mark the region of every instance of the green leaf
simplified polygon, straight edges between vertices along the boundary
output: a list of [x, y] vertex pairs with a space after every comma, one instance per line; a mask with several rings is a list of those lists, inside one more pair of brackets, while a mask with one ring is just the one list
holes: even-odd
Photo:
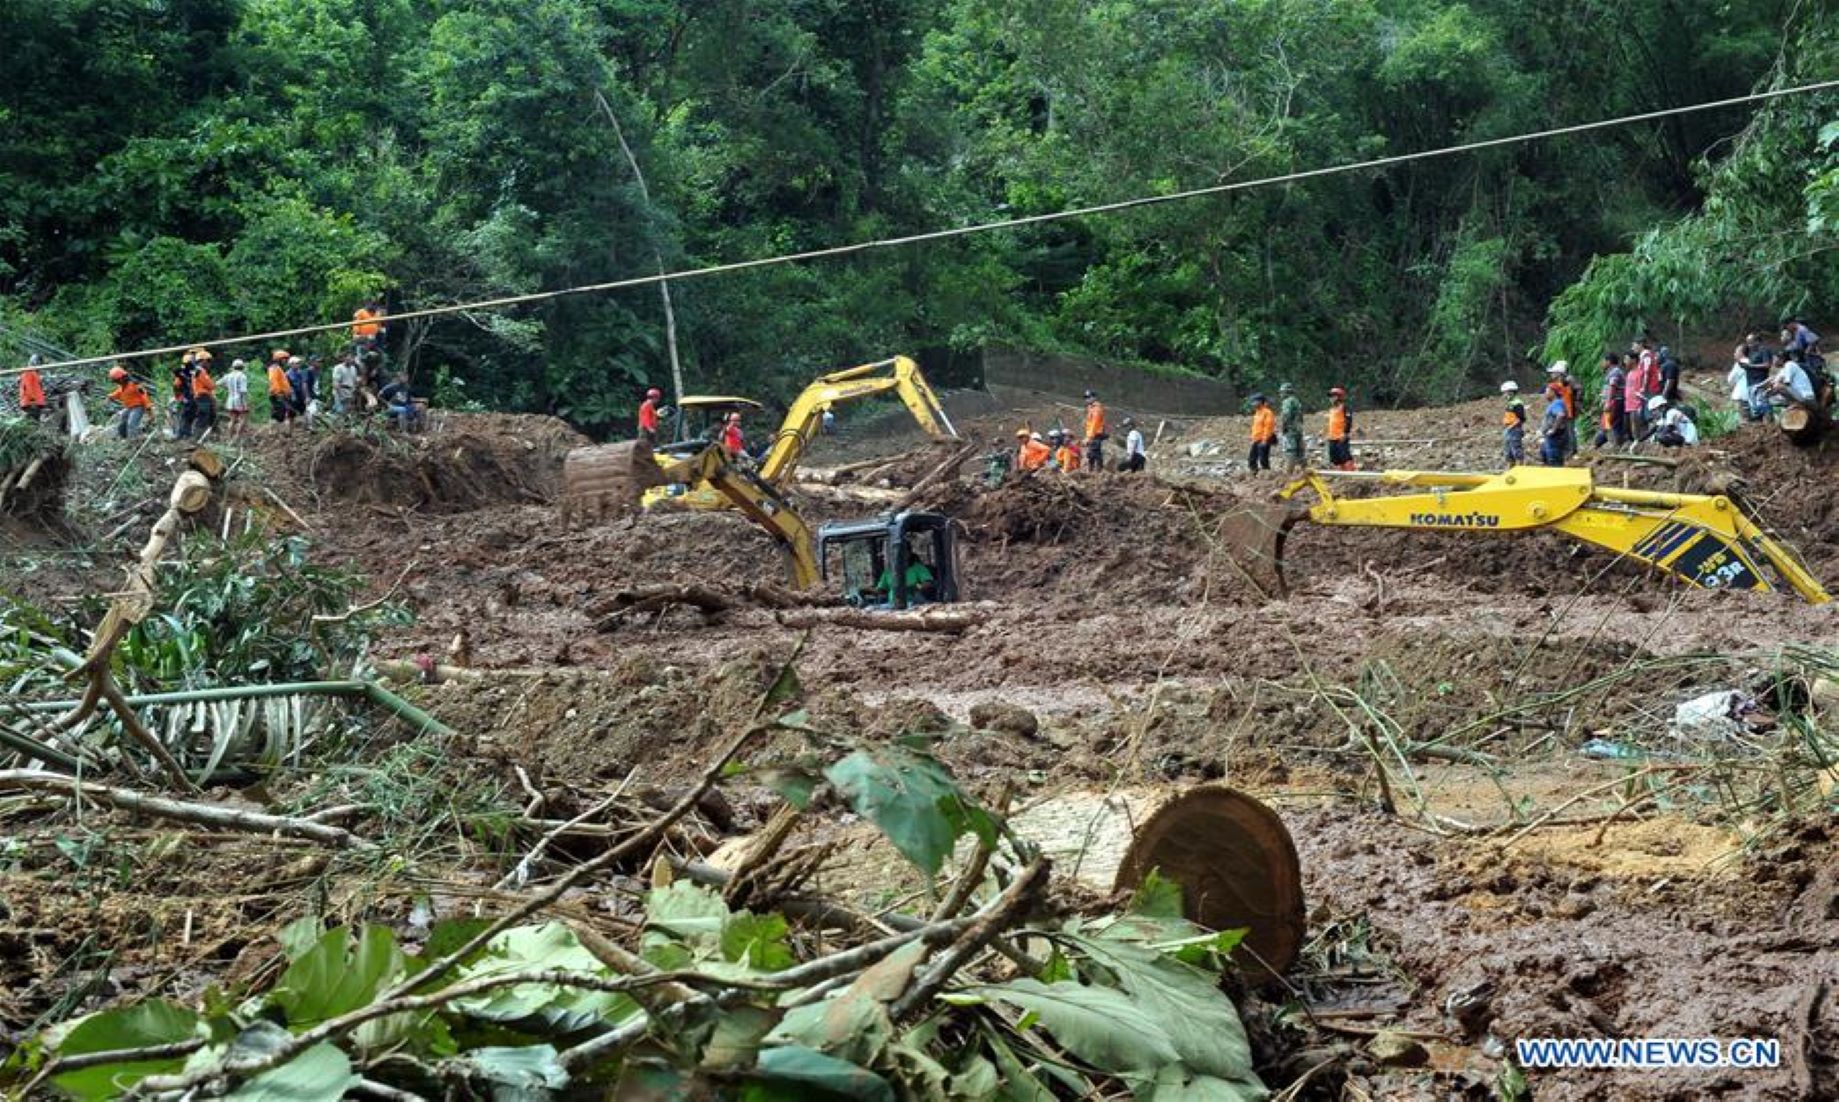
[[341, 1050], [327, 1042], [309, 1048], [288, 1062], [252, 1078], [224, 1097], [235, 1102], [337, 1102], [359, 1078], [352, 1070], [349, 1059]]
[[719, 945], [730, 913], [720, 895], [709, 889], [687, 881], [677, 881], [665, 887], [649, 890], [646, 899], [647, 924], [687, 940], [710, 945]]
[[552, 1093], [568, 1085], [570, 1073], [560, 1064], [556, 1048], [547, 1044], [526, 1046], [496, 1046], [473, 1049], [459, 1056], [453, 1063], [462, 1065], [476, 1078], [491, 1083], [494, 1102], [535, 1102], [552, 1097]]
[[1147, 1073], [1180, 1060], [1180, 1053], [1162, 1025], [1138, 1007], [1132, 998], [1113, 988], [1068, 983], [1044, 984], [1026, 977], [998, 985], [979, 985], [966, 990], [980, 997], [998, 1000], [1036, 1015], [1041, 1023], [1070, 1052], [1100, 1070], [1115, 1073]]
[[755, 1072], [755, 1077], [766, 1084], [796, 1087], [799, 1093], [791, 1097], [848, 1099], [863, 1102], [895, 1102], [895, 1091], [885, 1079], [868, 1070], [802, 1046], [783, 1046], [762, 1051]]
[[714, 1030], [702, 1053], [702, 1067], [716, 1070], [753, 1067], [765, 1037], [782, 1019], [781, 1011], [742, 1004], [722, 1012], [716, 1021]]
[[1001, 1097], [1012, 1102], [1054, 1102], [1054, 1094], [1021, 1061], [1004, 1037], [986, 1023], [979, 1026], [987, 1048], [1001, 1073], [1002, 1083]]
[[350, 940], [351, 928], [342, 926], [328, 931], [309, 949], [293, 961], [272, 994], [273, 1001], [285, 1011], [290, 1025], [296, 1028], [308, 1027], [371, 1003], [383, 989], [405, 975], [407, 960], [397, 947], [393, 932], [385, 926], [366, 926], [359, 930], [355, 946]]
[[[526, 982], [453, 1000], [448, 1005], [464, 1013], [490, 1021], [508, 1023], [535, 1020], [552, 1029], [568, 1034], [598, 1024], [613, 1025], [640, 1012], [636, 1003], [625, 994]], [[479, 960], [456, 971], [456, 982], [535, 968], [562, 969], [612, 978], [613, 974], [581, 944], [565, 923], [547, 923], [536, 926], [516, 927], [495, 937]]]
[[772, 766], [755, 770], [755, 778], [761, 783], [798, 809], [803, 810], [809, 807], [816, 789], [822, 782], [822, 777], [816, 773], [795, 767]]
[[1239, 1082], [1257, 1084], [1249, 1044], [1236, 1008], [1217, 987], [1217, 977], [1150, 949], [1131, 944], [1074, 935], [1069, 939], [1096, 961], [1115, 972], [1136, 1006], [1172, 1041], [1182, 1063], [1197, 1072]]
[[753, 969], [767, 972], [784, 970], [797, 962], [787, 943], [789, 928], [786, 919], [778, 914], [754, 915], [746, 910], [729, 917], [721, 926], [720, 946], [723, 957], [730, 962], [743, 963]]
[[937, 760], [896, 746], [852, 753], [827, 769], [825, 776], [850, 803], [857, 813], [875, 824], [902, 854], [929, 877], [936, 875], [960, 835], [973, 832], [988, 844], [995, 844], [996, 820], [967, 799], [947, 770]]
[[1128, 910], [1133, 913], [1149, 917], [1180, 919], [1184, 918], [1182, 889], [1178, 883], [1163, 876], [1158, 869], [1151, 869], [1129, 901]]
[[992, 1099], [997, 1097], [1002, 1085], [1002, 1076], [993, 1061], [981, 1055], [973, 1055], [959, 1072], [950, 1079], [949, 1092], [953, 1098], [975, 1100]]
[[[200, 1017], [188, 1009], [162, 1000], [149, 1000], [127, 1008], [99, 1013], [83, 1018], [67, 1031], [56, 1047], [56, 1055], [63, 1057], [181, 1042], [199, 1036]], [[124, 1088], [147, 1076], [177, 1072], [186, 1064], [184, 1056], [167, 1059], [103, 1065], [54, 1076], [55, 1085], [79, 1099], [104, 1099], [117, 1097]]]
[[1260, 1085], [1249, 1085], [1216, 1077], [1194, 1073], [1182, 1066], [1169, 1066], [1159, 1071], [1154, 1082], [1139, 1089], [1138, 1096], [1143, 1102], [1264, 1102], [1269, 1093]]
[[813, 1004], [806, 1004], [789, 1010], [782, 1021], [767, 1037], [768, 1044], [787, 1044], [811, 1048], [859, 1064], [874, 1064], [891, 1038], [893, 1028], [883, 1004], [859, 994], [847, 993]]
[[309, 915], [301, 917], [283, 927], [276, 935], [285, 956], [291, 961], [297, 960], [312, 948], [325, 935], [324, 925], [318, 916]]
[[766, 692], [763, 707], [769, 709], [776, 705], [801, 699], [804, 692], [803, 687], [792, 664], [788, 663], [780, 668], [773, 682]]

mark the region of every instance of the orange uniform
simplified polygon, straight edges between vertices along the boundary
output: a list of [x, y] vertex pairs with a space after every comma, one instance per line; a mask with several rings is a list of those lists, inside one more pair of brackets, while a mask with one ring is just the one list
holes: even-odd
[[1087, 440], [1094, 440], [1106, 435], [1105, 420], [1105, 411], [1102, 403], [1094, 400], [1086, 405], [1085, 430], [1084, 434]]
[[1326, 439], [1333, 441], [1346, 441], [1349, 436], [1349, 429], [1348, 418], [1345, 406], [1340, 403], [1329, 407]]
[[657, 400], [647, 398], [639, 405], [637, 419], [638, 427], [641, 432], [657, 433], [660, 426]]
[[19, 390], [19, 403], [22, 409], [29, 409], [45, 406], [47, 403], [39, 371], [28, 369], [20, 375]]
[[1044, 441], [1029, 439], [1021, 445], [1019, 456], [1019, 469], [1026, 471], [1039, 470], [1045, 466], [1051, 457], [1052, 451]]
[[1277, 438], [1277, 420], [1275, 412], [1269, 405], [1262, 405], [1255, 410], [1252, 421], [1250, 438], [1252, 442], [1261, 444], [1274, 443]]
[[352, 329], [352, 333], [355, 339], [367, 340], [377, 337], [381, 331], [381, 325], [379, 321], [381, 314], [374, 312], [365, 307], [361, 307], [353, 314], [354, 322]]
[[1054, 460], [1062, 470], [1070, 471], [1080, 469], [1080, 453], [1078, 447], [1069, 442], [1063, 444], [1054, 451]]
[[292, 396], [292, 387], [287, 378], [284, 367], [278, 362], [271, 362], [267, 370], [268, 392], [271, 400], [277, 397], [285, 398]]
[[152, 401], [143, 387], [130, 379], [121, 383], [109, 393], [108, 398], [117, 402], [126, 409], [139, 408], [151, 409]]
[[210, 397], [214, 398], [216, 386], [214, 380], [206, 368], [198, 364], [194, 369], [194, 373], [192, 381], [192, 389], [194, 397]]

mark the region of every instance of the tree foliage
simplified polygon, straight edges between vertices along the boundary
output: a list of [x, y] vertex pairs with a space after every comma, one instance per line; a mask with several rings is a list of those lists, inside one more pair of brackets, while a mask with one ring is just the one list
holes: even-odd
[[[0, 54], [10, 78], [0, 90], [0, 303], [49, 337], [91, 353], [340, 319], [376, 291], [403, 309], [621, 279], [684, 268], [1271, 175], [1708, 99], [1831, 71], [1831, 32], [1787, 0], [1544, 0], [947, 1], [721, 0], [15, 0]], [[695, 389], [779, 393], [820, 367], [913, 347], [1005, 340], [1191, 369], [1237, 382], [1348, 379], [1371, 401], [1434, 399], [1526, 355], [1549, 302], [1597, 256], [1638, 244], [1641, 286], [1618, 285], [1643, 315], [1724, 301], [1739, 283], [1790, 306], [1825, 292], [1794, 239], [1839, 220], [1829, 98], [1771, 105], [1734, 146], [1720, 146], [1748, 117], [1726, 111], [1008, 232], [684, 283], [677, 293], [684, 353]], [[558, 412], [592, 429], [623, 422], [641, 383], [666, 377], [662, 311], [649, 287], [398, 327], [391, 340], [425, 378], [442, 369], [494, 406]], [[1708, 282], [1694, 260], [1759, 238], [1759, 219], [1782, 237]], [[619, 146], [624, 131], [649, 185], [640, 189]], [[1568, 325], [1592, 290], [1554, 317]]]

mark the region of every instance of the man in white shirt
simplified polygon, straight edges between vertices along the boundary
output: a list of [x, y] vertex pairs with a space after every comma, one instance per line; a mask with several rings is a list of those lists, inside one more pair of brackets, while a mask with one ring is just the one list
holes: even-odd
[[229, 419], [226, 435], [229, 439], [239, 438], [244, 432], [249, 410], [248, 400], [249, 386], [244, 360], [238, 358], [232, 362], [231, 369], [218, 383], [218, 387], [224, 394], [224, 409]]
[[358, 370], [356, 364], [348, 357], [340, 360], [333, 368], [332, 377], [334, 404], [334, 413], [341, 414], [352, 412], [358, 385]]
[[1772, 397], [1779, 397], [1789, 404], [1810, 405], [1814, 402], [1814, 391], [1811, 378], [1796, 359], [1784, 358], [1767, 380], [1765, 388]]
[[1664, 397], [1657, 395], [1649, 398], [1647, 407], [1649, 421], [1654, 426], [1653, 439], [1664, 447], [1695, 446], [1701, 441], [1694, 422], [1679, 406], [1668, 403]]
[[1125, 445], [1125, 458], [1121, 469], [1128, 472], [1139, 472], [1145, 469], [1147, 458], [1144, 438], [1133, 419], [1127, 418], [1121, 424], [1127, 431]]

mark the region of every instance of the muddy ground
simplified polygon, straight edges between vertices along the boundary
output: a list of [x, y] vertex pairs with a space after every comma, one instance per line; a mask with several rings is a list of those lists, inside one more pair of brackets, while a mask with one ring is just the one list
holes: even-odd
[[[984, 797], [1013, 782], [1026, 802], [1120, 782], [1172, 785], [1223, 779], [1267, 800], [1287, 822], [1303, 858], [1313, 944], [1283, 985], [1245, 993], [1271, 1085], [1300, 1084], [1300, 1097], [1490, 1097], [1516, 1036], [1756, 1036], [1782, 1039], [1786, 1066], [1773, 1072], [1529, 1072], [1534, 1098], [1814, 1098], [1839, 1091], [1839, 846], [1827, 811], [1763, 828], [1680, 793], [1604, 824], [1629, 763], [1581, 755], [1591, 739], [1666, 750], [1672, 705], [1757, 670], [1676, 660], [1786, 643], [1839, 644], [1833, 612], [1782, 596], [1689, 591], [1554, 535], [1484, 538], [1302, 527], [1287, 541], [1285, 597], [1235, 549], [1221, 518], [1264, 502], [1280, 481], [1242, 471], [1243, 418], [1162, 425], [1152, 476], [1086, 473], [980, 485], [977, 462], [927, 502], [959, 519], [966, 595], [987, 618], [962, 636], [787, 627], [772, 609], [610, 616], [613, 596], [636, 585], [699, 580], [725, 588], [784, 579], [771, 541], [731, 513], [672, 513], [568, 530], [557, 519], [560, 456], [579, 439], [550, 419], [457, 415], [422, 439], [264, 433], [238, 452], [245, 470], [289, 504], [262, 514], [414, 607], [418, 622], [381, 639], [379, 659], [463, 654], [472, 673], [415, 690], [489, 773], [522, 768], [538, 787], [600, 794], [633, 774], [664, 787], [697, 773], [702, 753], [802, 637], [800, 668], [817, 721], [875, 732], [934, 731], [939, 753]], [[327, 892], [305, 854], [245, 853], [226, 844], [131, 890], [45, 877], [53, 856], [1, 876], [12, 1029], [70, 993], [72, 954], [120, 953], [100, 1000], [120, 989], [194, 988], [213, 972], [247, 967], [250, 924], [289, 917], [288, 883]], [[1659, 489], [1737, 473], [1755, 510], [1827, 581], [1839, 581], [1839, 529], [1829, 452], [1791, 450], [1765, 429], [1744, 429], [1681, 470], [1599, 461], [1599, 479]], [[1361, 417], [1365, 464], [1487, 470], [1497, 447], [1493, 402]], [[1466, 758], [1415, 757], [1395, 812], [1381, 811], [1371, 753], [1329, 688], [1353, 689], [1415, 743], [1455, 733]], [[9, 581], [40, 604], [67, 604], [106, 585], [120, 553], [58, 558], [42, 533], [8, 535]], [[1423, 1041], [1423, 1067], [1383, 1065], [1364, 1050], [1374, 1034], [1396, 1028]], [[1507, 845], [1488, 829], [1525, 820], [1596, 788], [1564, 814], [1585, 821], [1533, 831]], [[1066, 414], [1057, 407], [990, 414], [961, 426], [977, 439], [1004, 440], [1015, 423]], [[817, 519], [872, 512], [842, 484], [804, 492]], [[949, 453], [940, 445], [858, 481], [899, 488]], [[1034, 733], [977, 728], [972, 710], [997, 703], [1029, 710]], [[211, 877], [264, 877], [265, 890], [226, 910]], [[1566, 687], [1586, 687], [1564, 703], [1503, 715], [1519, 702]], [[742, 788], [737, 828], [768, 805]], [[186, 924], [183, 948], [148, 931]], [[830, 458], [852, 460], [868, 446], [854, 439]], [[76, 914], [88, 914], [96, 938], [72, 933]]]

